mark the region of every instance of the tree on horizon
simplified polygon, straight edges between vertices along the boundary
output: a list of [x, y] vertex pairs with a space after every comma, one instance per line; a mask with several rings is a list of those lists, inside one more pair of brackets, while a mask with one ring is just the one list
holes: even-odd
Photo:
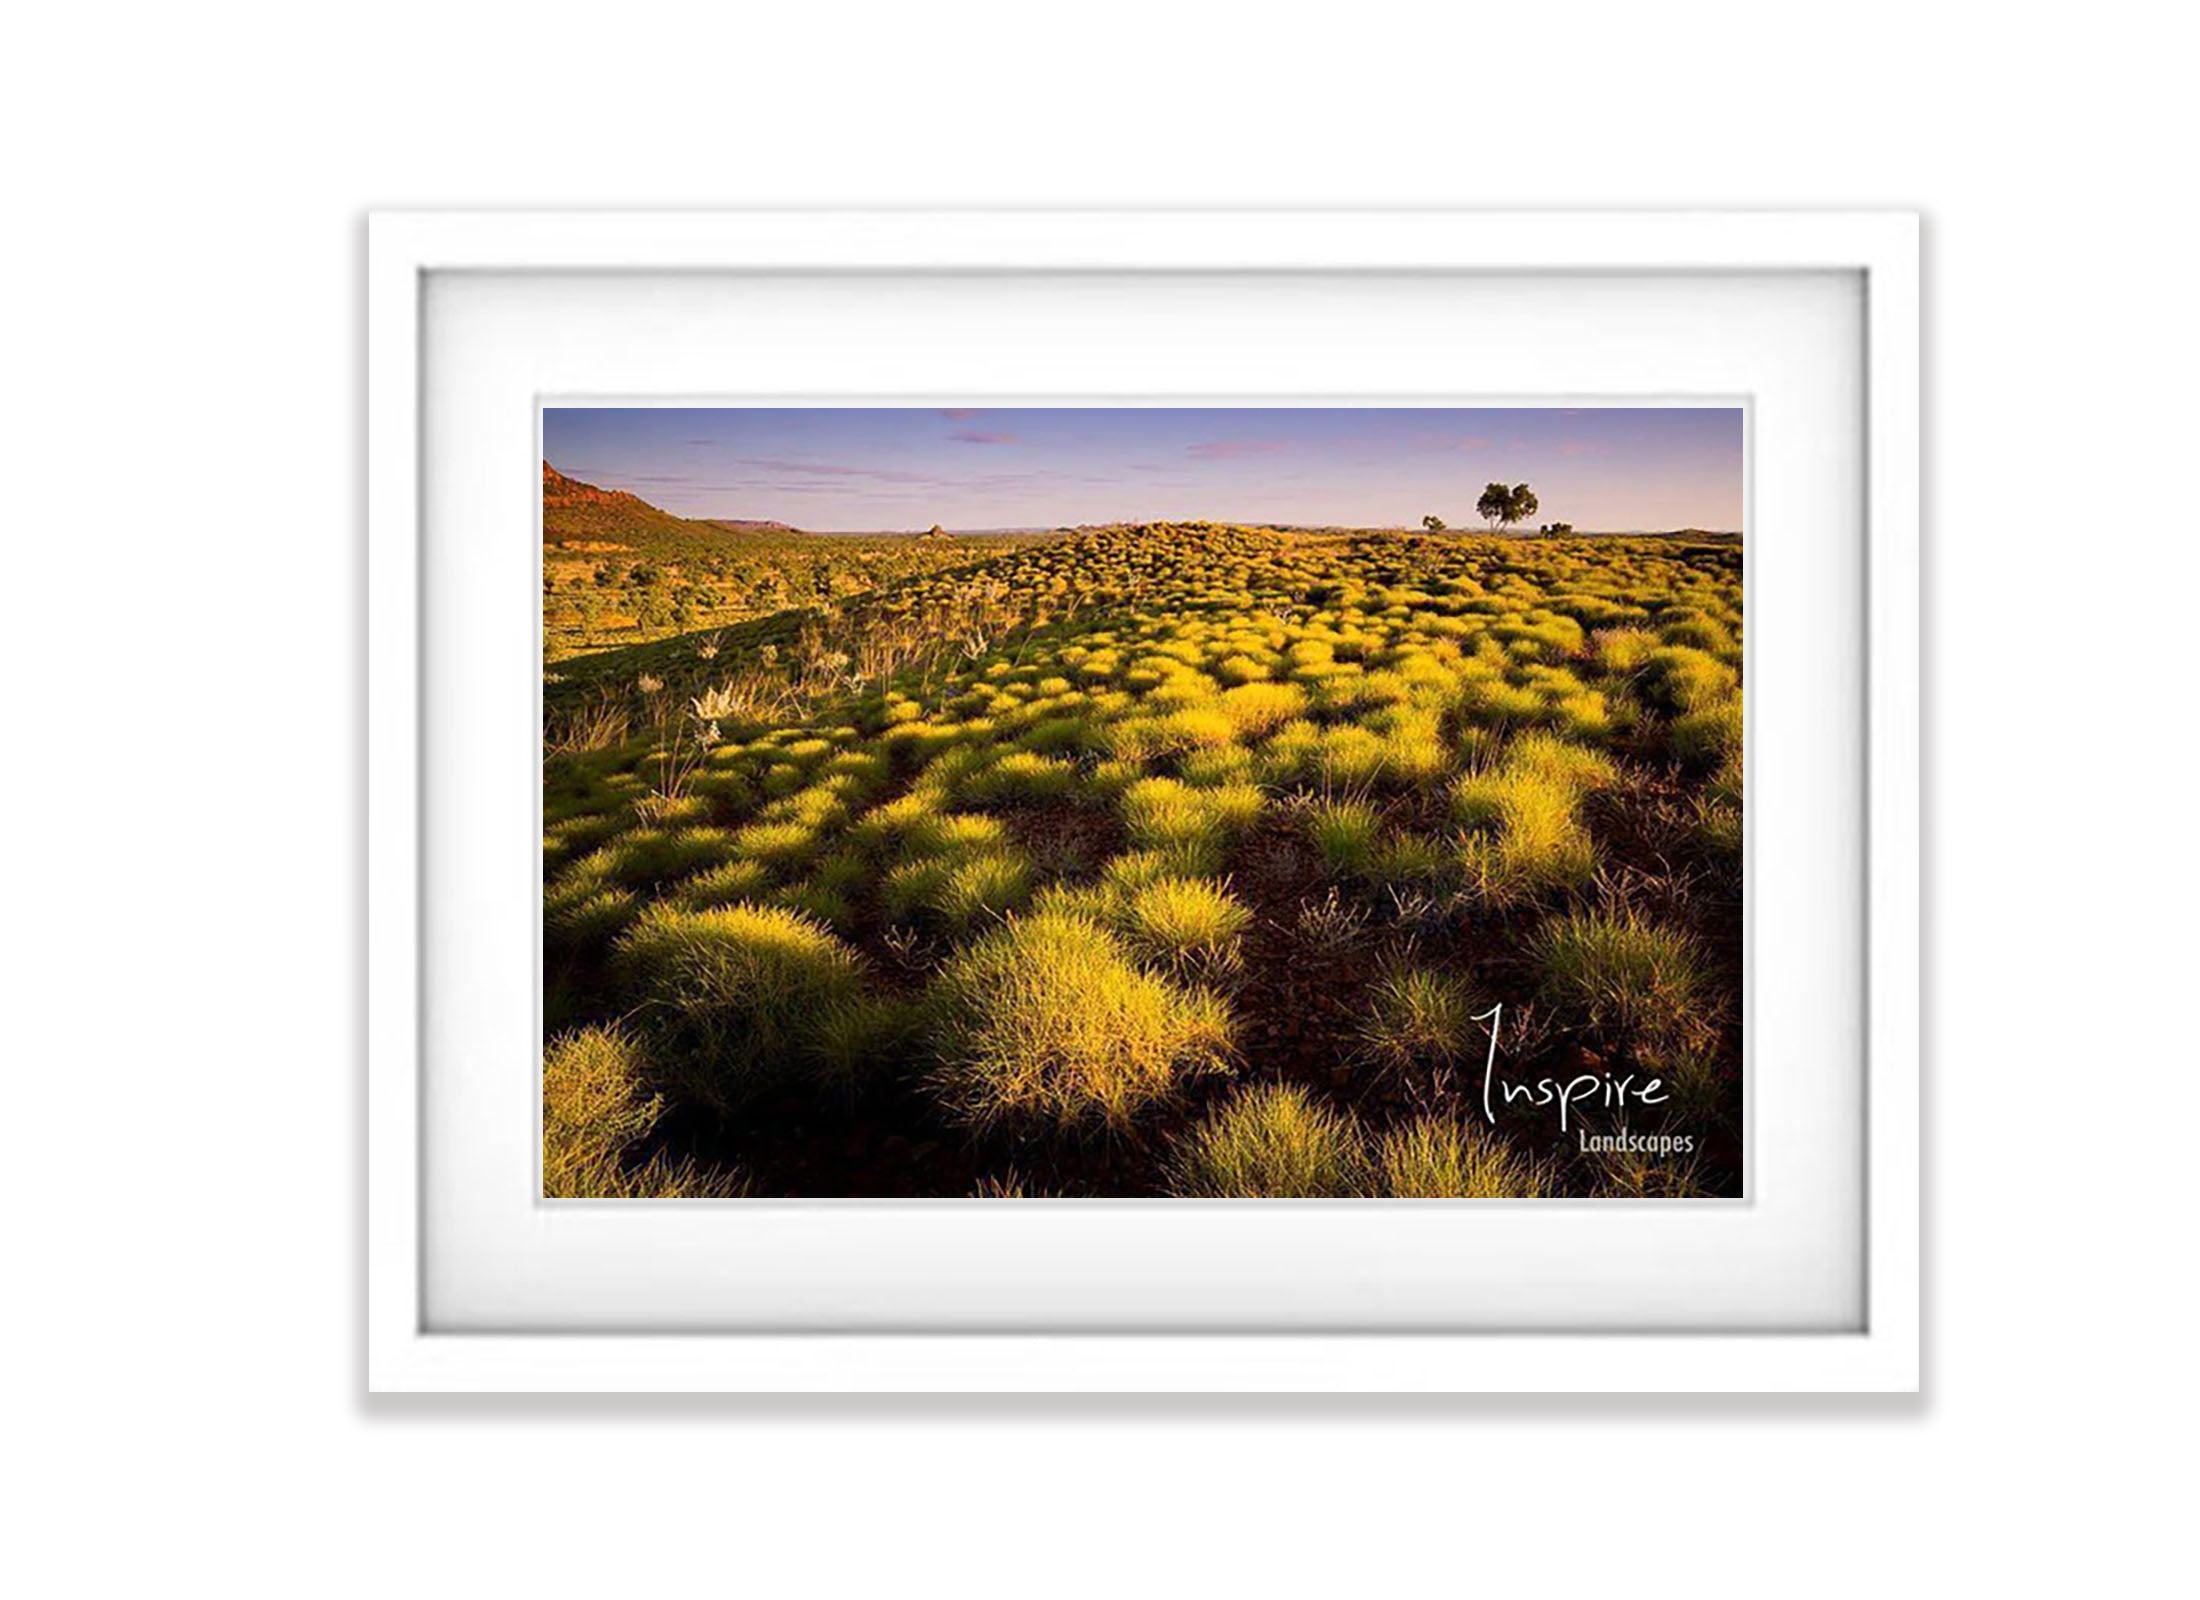
[[1490, 524], [1493, 531], [1505, 529], [1534, 515], [1539, 508], [1539, 501], [1527, 483], [1510, 486], [1493, 481], [1487, 485], [1477, 504], [1477, 512]]

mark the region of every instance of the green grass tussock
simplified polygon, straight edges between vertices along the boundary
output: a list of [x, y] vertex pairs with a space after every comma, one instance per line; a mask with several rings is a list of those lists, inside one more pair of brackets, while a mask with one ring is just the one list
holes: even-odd
[[961, 797], [974, 804], [1013, 804], [1063, 798], [1074, 794], [1079, 786], [1080, 771], [1073, 761], [1047, 756], [1030, 750], [1014, 750], [961, 783]]
[[1357, 800], [1325, 800], [1307, 803], [1302, 814], [1307, 836], [1328, 871], [1334, 876], [1350, 878], [1364, 876], [1374, 871], [1382, 849], [1383, 837], [1380, 819], [1372, 806]]
[[1265, 681], [1250, 681], [1227, 690], [1220, 696], [1216, 709], [1229, 723], [1235, 737], [1242, 740], [1255, 740], [1302, 714], [1307, 704], [1307, 692], [1298, 685]]
[[1487, 1007], [1476, 1004], [1464, 980], [1452, 974], [1420, 966], [1404, 966], [1385, 973], [1372, 988], [1361, 1027], [1361, 1044], [1367, 1058], [1376, 1065], [1403, 1074], [1423, 1068], [1449, 1068], [1475, 1053], [1479, 1025], [1472, 1018]]
[[1224, 889], [1201, 878], [1162, 877], [1132, 889], [1113, 906], [1108, 919], [1127, 947], [1142, 958], [1188, 975], [1214, 975], [1234, 970], [1240, 962], [1240, 938], [1251, 921], [1251, 912]]
[[920, 858], [892, 870], [883, 882], [882, 901], [889, 918], [904, 922], [928, 913], [953, 928], [964, 928], [984, 917], [1000, 915], [1023, 905], [1030, 897], [1033, 879], [1030, 863], [1012, 850], [973, 851]]
[[1133, 782], [1122, 794], [1122, 816], [1129, 841], [1135, 849], [1160, 852], [1170, 858], [1184, 876], [1203, 876], [1219, 871], [1227, 843], [1258, 817], [1265, 803], [1260, 790], [1245, 783], [1201, 789], [1169, 777], [1150, 777]]
[[1186, 1197], [1215, 1199], [1339, 1197], [1355, 1193], [1365, 1182], [1367, 1155], [1359, 1129], [1349, 1115], [1316, 1102], [1303, 1087], [1293, 1084], [1264, 1084], [1242, 1089], [1179, 1141], [1174, 1158], [1173, 1192]]
[[832, 932], [805, 914], [780, 907], [740, 905], [696, 912], [661, 903], [652, 907], [619, 939], [614, 954], [614, 970], [643, 1004], [644, 1023], [667, 1037], [679, 1059], [693, 1064], [685, 1083], [710, 1104], [728, 1106], [752, 1088], [799, 1074], [814, 1039], [820, 1012], [859, 993], [862, 975], [861, 959]]
[[1655, 923], [1632, 911], [1578, 911], [1548, 921], [1531, 942], [1531, 951], [1541, 967], [1543, 994], [1578, 1019], [1595, 1038], [1612, 1047], [1660, 1050], [1682, 1049], [1702, 1039], [1715, 1019], [1709, 988], [1709, 971], [1701, 951], [1685, 933]]
[[1661, 710], [1676, 714], [1707, 706], [1732, 694], [1739, 684], [1739, 675], [1721, 659], [1698, 649], [1672, 645], [1653, 650], [1639, 680], [1646, 700]]
[[1095, 1124], [1122, 1127], [1141, 1106], [1171, 1093], [1183, 1075], [1220, 1063], [1230, 1047], [1230, 1020], [1221, 1000], [1202, 990], [1180, 986], [1142, 971], [1110, 933], [1085, 918], [1055, 913], [1014, 918], [950, 959], [930, 992], [936, 1065], [932, 1081], [943, 1103], [957, 1118], [980, 1128], [1004, 1124], [1072, 1129]]
[[685, 827], [671, 830], [648, 828], [632, 831], [603, 848], [603, 857], [610, 877], [625, 888], [646, 889], [723, 862], [733, 853], [733, 836], [721, 828]]
[[1457, 779], [1451, 790], [1452, 815], [1469, 833], [1464, 845], [1464, 867], [1471, 887], [1482, 898], [1501, 905], [1586, 885], [1596, 872], [1597, 852], [1580, 813], [1582, 796], [1617, 781], [1617, 768], [1609, 756], [1543, 730], [1520, 734], [1501, 747], [1494, 760], [1487, 760]]
[[917, 1044], [923, 1027], [920, 1007], [890, 995], [854, 994], [830, 1000], [815, 1017], [808, 1055], [822, 1084], [847, 1096], [857, 1095], [877, 1082], [896, 1075]]
[[544, 932], [547, 945], [568, 950], [600, 946], [622, 931], [641, 911], [643, 902], [631, 891], [611, 885], [606, 874], [585, 860], [546, 888], [544, 899]]
[[1671, 723], [1668, 734], [1672, 754], [1694, 771], [1714, 770], [1730, 759], [1739, 758], [1743, 748], [1744, 706], [1739, 693], [1685, 712]]
[[746, 1192], [738, 1175], [706, 1170], [690, 1159], [639, 1153], [665, 1112], [664, 1098], [649, 1087], [646, 1063], [637, 1040], [616, 1027], [585, 1027], [550, 1041], [544, 1053], [542, 1195], [550, 1199], [727, 1198]]
[[1550, 1192], [1556, 1179], [1549, 1164], [1528, 1159], [1493, 1131], [1478, 1123], [1463, 1124], [1446, 1119], [1422, 1117], [1384, 1134], [1375, 1146], [1372, 1163], [1375, 1191], [1384, 1197], [1410, 1199], [1535, 1199]]
[[699, 911], [719, 908], [761, 899], [770, 891], [771, 873], [760, 861], [743, 859], [731, 861], [689, 878], [677, 885], [670, 896], [671, 902], [685, 909]]

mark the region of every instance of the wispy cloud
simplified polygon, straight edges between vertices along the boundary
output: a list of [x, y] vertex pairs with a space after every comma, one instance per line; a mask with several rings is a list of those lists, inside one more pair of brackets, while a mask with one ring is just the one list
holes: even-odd
[[937, 486], [945, 481], [937, 476], [900, 470], [803, 461], [784, 458], [742, 458], [738, 464], [766, 471], [800, 476], [867, 479], [884, 482]]
[[947, 419], [957, 421], [968, 421], [984, 415], [985, 411], [981, 408], [943, 408], [939, 410], [939, 415]]
[[1472, 435], [1461, 437], [1455, 441], [1454, 448], [1463, 452], [1473, 452], [1488, 448], [1494, 442], [1487, 437]]
[[1282, 453], [1288, 448], [1283, 442], [1267, 440], [1224, 439], [1196, 442], [1186, 447], [1186, 455], [1192, 459], [1215, 461], [1240, 459]]
[[1013, 445], [1022, 443], [1021, 437], [1015, 433], [964, 429], [952, 432], [949, 437], [952, 442], [976, 445]]

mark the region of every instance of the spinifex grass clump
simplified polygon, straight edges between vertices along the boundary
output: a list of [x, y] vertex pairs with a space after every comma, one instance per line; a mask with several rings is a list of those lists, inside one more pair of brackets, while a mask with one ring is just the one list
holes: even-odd
[[744, 859], [732, 861], [684, 880], [674, 888], [669, 897], [673, 902], [688, 910], [709, 910], [761, 899], [768, 893], [772, 873], [761, 862]]
[[1614, 1198], [1638, 1199], [1649, 1198], [1683, 1199], [1706, 1195], [1702, 1159], [1696, 1154], [1656, 1156], [1637, 1150], [1598, 1151], [1594, 1157], [1596, 1195]]
[[613, 813], [584, 813], [559, 821], [546, 819], [544, 833], [545, 865], [551, 866], [593, 850], [618, 834], [628, 825], [627, 819]]
[[924, 812], [912, 817], [901, 830], [894, 864], [880, 882], [880, 902], [890, 920], [905, 922], [927, 918], [957, 929], [1022, 906], [1033, 888], [1033, 870], [1029, 861], [1012, 845], [1006, 826], [994, 816]]
[[1218, 698], [1217, 709], [1230, 722], [1237, 737], [1247, 740], [1255, 739], [1298, 716], [1308, 703], [1305, 689], [1293, 684], [1251, 680], [1227, 690]]
[[1293, 924], [1294, 937], [1309, 955], [1321, 959], [1333, 959], [1344, 955], [1363, 943], [1368, 935], [1370, 912], [1365, 905], [1343, 897], [1334, 885], [1320, 895], [1300, 903]]
[[1689, 647], [1718, 655], [1731, 655], [1737, 648], [1732, 634], [1724, 624], [1698, 610], [1680, 608], [1662, 615], [1658, 620], [1658, 635], [1665, 644]]
[[1473, 1018], [1486, 1007], [1477, 1006], [1465, 982], [1456, 975], [1420, 966], [1404, 966], [1385, 973], [1373, 986], [1361, 1028], [1361, 1046], [1369, 1062], [1403, 1075], [1426, 1069], [1446, 1070], [1475, 1053], [1479, 1026]]
[[1220, 788], [1233, 785], [1249, 785], [1254, 776], [1255, 766], [1252, 753], [1235, 745], [1191, 753], [1177, 762], [1177, 776], [1186, 783], [1200, 788]]
[[1200, 878], [1162, 877], [1125, 893], [1111, 905], [1107, 918], [1126, 944], [1139, 957], [1187, 975], [1218, 974], [1236, 969], [1240, 961], [1239, 940], [1251, 920], [1251, 912], [1221, 887]]
[[847, 1099], [901, 1073], [917, 1047], [922, 1025], [921, 1009], [909, 1001], [887, 996], [856, 994], [831, 1001], [815, 1016], [808, 1055], [822, 1089]]
[[1694, 836], [1708, 855], [1731, 870], [1738, 870], [1745, 843], [1743, 816], [1738, 806], [1704, 797], [1697, 802]]
[[1365, 1183], [1367, 1157], [1360, 1131], [1351, 1116], [1318, 1103], [1298, 1084], [1266, 1084], [1240, 1090], [1181, 1140], [1174, 1155], [1173, 1192], [1193, 1198], [1316, 1198], [1351, 1195]]
[[1578, 888], [1588, 882], [1596, 870], [1596, 850], [1580, 815], [1580, 801], [1588, 791], [1612, 782], [1617, 772], [1609, 757], [1542, 731], [1516, 737], [1494, 761], [1469, 772], [1452, 787], [1452, 815], [1470, 831], [1465, 844], [1465, 863], [1470, 884], [1485, 898], [1503, 905], [1556, 889]]
[[725, 861], [734, 851], [733, 835], [725, 830], [707, 827], [685, 827], [667, 830], [646, 827], [625, 834], [605, 848], [611, 877], [627, 888], [645, 889]]
[[691, 1159], [671, 1157], [661, 1152], [638, 1159], [639, 1148], [660, 1122], [666, 1108], [663, 1097], [649, 1088], [646, 1065], [638, 1041], [617, 1027], [587, 1027], [551, 1041], [545, 1051], [543, 1082], [543, 1195], [547, 1198], [720, 1198], [744, 1192], [737, 1176], [705, 1171]]
[[733, 849], [740, 857], [780, 869], [798, 866], [815, 855], [823, 844], [815, 824], [802, 820], [759, 821], [737, 830], [733, 836]]
[[1675, 714], [1705, 707], [1731, 694], [1739, 683], [1738, 674], [1718, 657], [1687, 646], [1665, 646], [1652, 651], [1640, 677], [1644, 697], [1660, 709]]
[[1642, 670], [1660, 643], [1657, 636], [1642, 628], [1620, 627], [1598, 631], [1591, 641], [1592, 652], [1599, 666], [1614, 677], [1622, 677]]
[[1211, 788], [1197, 788], [1173, 778], [1157, 777], [1136, 781], [1123, 792], [1122, 814], [1127, 836], [1134, 847], [1166, 854], [1184, 875], [1199, 876], [1219, 871], [1227, 843], [1259, 816], [1265, 801], [1259, 789], [1246, 784], [1228, 784]]
[[1549, 1165], [1525, 1157], [1487, 1126], [1425, 1116], [1384, 1134], [1374, 1147], [1373, 1164], [1374, 1191], [1386, 1197], [1416, 1199], [1497, 1199], [1536, 1198], [1548, 1193], [1556, 1179]]
[[1307, 803], [1303, 815], [1307, 836], [1330, 874], [1340, 877], [1359, 877], [1374, 871], [1384, 842], [1379, 817], [1373, 807], [1363, 802], [1347, 800], [1324, 800]]
[[1390, 786], [1408, 788], [1434, 779], [1446, 770], [1452, 757], [1442, 737], [1440, 713], [1433, 707], [1400, 705], [1375, 712], [1370, 720], [1384, 741], [1379, 777]]
[[1009, 831], [1001, 821], [993, 816], [926, 812], [916, 815], [903, 831], [900, 852], [901, 860], [934, 859], [1005, 849], [1009, 843]]
[[1739, 692], [1693, 709], [1673, 720], [1669, 732], [1670, 747], [1674, 755], [1693, 769], [1700, 771], [1715, 769], [1730, 758], [1738, 757], [1743, 745], [1744, 705]]
[[1440, 904], [1461, 873], [1458, 855], [1447, 842], [1417, 834], [1401, 832], [1385, 838], [1373, 864], [1371, 878], [1387, 887], [1394, 898], [1403, 894], [1419, 894], [1429, 898], [1432, 904]]
[[920, 857], [892, 870], [882, 882], [882, 904], [889, 918], [904, 922], [928, 913], [951, 927], [965, 927], [983, 917], [1012, 910], [1028, 900], [1033, 882], [1030, 864], [1019, 855], [1005, 848], [972, 850]]
[[757, 1085], [784, 1080], [802, 1070], [823, 1011], [858, 994], [862, 971], [858, 955], [824, 927], [802, 913], [779, 907], [740, 905], [694, 912], [663, 903], [652, 907], [617, 942], [614, 971], [639, 1004], [642, 1023], [665, 1039], [664, 1059], [677, 1065], [680, 1084], [711, 1105], [729, 1106]]
[[1503, 764], [1508, 771], [1539, 775], [1570, 784], [1580, 794], [1614, 783], [1618, 772], [1610, 756], [1549, 733], [1535, 732], [1519, 736], [1505, 750]]
[[975, 804], [1009, 805], [1067, 797], [1076, 791], [1081, 774], [1075, 762], [1026, 750], [1013, 750], [961, 782], [959, 790], [961, 797]]
[[1543, 993], [1607, 1046], [1661, 1051], [1683, 1049], [1701, 1040], [1716, 1019], [1706, 962], [1696, 944], [1683, 932], [1656, 924], [1633, 910], [1583, 910], [1550, 920], [1532, 940], [1531, 950], [1543, 970]]
[[1138, 968], [1113, 937], [1093, 921], [1063, 913], [1039, 913], [1009, 921], [950, 960], [931, 991], [934, 1086], [951, 1113], [977, 1127], [1006, 1124], [1067, 1130], [1097, 1124], [1124, 1126], [1139, 1108], [1170, 1093], [1183, 1075], [1217, 1064], [1229, 1047], [1229, 1014], [1217, 996], [1158, 978]]
[[600, 852], [575, 863], [545, 887], [543, 912], [546, 943], [553, 948], [569, 951], [599, 947], [639, 916], [643, 904], [636, 894], [612, 882], [608, 860]]

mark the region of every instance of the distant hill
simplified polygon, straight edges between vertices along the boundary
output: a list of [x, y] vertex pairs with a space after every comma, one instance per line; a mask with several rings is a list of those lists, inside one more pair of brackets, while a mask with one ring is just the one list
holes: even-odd
[[784, 523], [760, 520], [681, 518], [626, 491], [609, 490], [568, 477], [545, 461], [542, 466], [543, 543], [580, 548], [611, 546], [630, 548], [658, 547], [672, 540], [688, 546], [710, 542], [718, 535], [794, 534], [799, 531]]
[[801, 531], [792, 525], [780, 521], [757, 519], [696, 519], [701, 525], [736, 534], [793, 534]]

